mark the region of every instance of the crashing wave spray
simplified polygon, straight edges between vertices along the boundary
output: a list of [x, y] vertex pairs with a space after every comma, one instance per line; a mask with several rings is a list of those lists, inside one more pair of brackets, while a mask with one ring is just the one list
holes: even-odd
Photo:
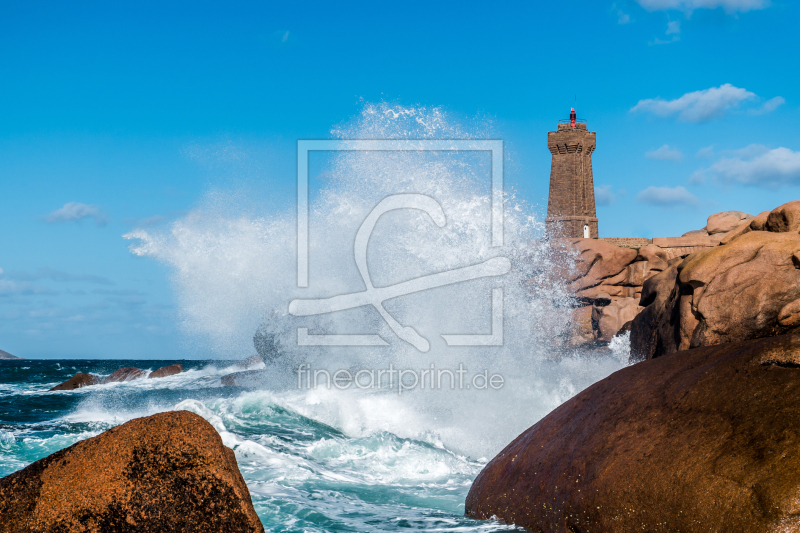
[[[623, 365], [617, 358], [557, 353], [551, 347], [569, 319], [568, 297], [559, 286], [547, 282], [552, 263], [550, 250], [541, 237], [543, 227], [523, 202], [506, 193], [503, 247], [491, 246], [490, 156], [483, 151], [411, 152], [353, 150], [324, 155], [310, 164], [322, 169], [323, 187], [310, 198], [309, 237], [309, 289], [296, 287], [296, 223], [294, 206], [256, 216], [236, 210], [236, 193], [210, 193], [202, 204], [164, 233], [137, 230], [127, 235], [134, 253], [159, 259], [172, 267], [185, 330], [193, 337], [209, 339], [211, 348], [224, 357], [247, 355], [256, 329], [280, 354], [265, 384], [294, 410], [356, 436], [387, 430], [401, 437], [424, 438], [474, 456], [490, 456], [540, 417], [585, 387]], [[385, 311], [401, 324], [411, 326], [431, 343], [427, 352], [401, 340], [373, 305], [312, 316], [291, 316], [288, 305], [292, 300], [318, 299], [366, 290], [353, 256], [355, 234], [369, 213], [387, 196], [401, 194], [423, 195], [437, 200], [447, 221], [442, 227], [420, 210], [392, 210], [375, 222], [365, 257], [374, 287], [382, 287], [506, 257], [511, 270], [501, 278], [486, 277], [415, 293], [385, 301]], [[324, 388], [297, 390], [297, 365], [332, 371], [339, 369], [425, 368], [456, 369], [461, 365], [472, 374], [485, 371], [504, 377], [501, 390], [450, 389], [415, 390], [401, 396], [394, 391]], [[427, 139], [486, 138], [485, 126], [469, 128], [451, 122], [440, 109], [379, 105], [366, 105], [357, 119], [331, 132], [340, 139]], [[448, 346], [443, 334], [489, 333], [492, 326], [492, 290], [502, 285], [504, 305], [503, 346]], [[298, 327], [314, 334], [376, 334], [389, 342], [389, 346], [297, 346]]]

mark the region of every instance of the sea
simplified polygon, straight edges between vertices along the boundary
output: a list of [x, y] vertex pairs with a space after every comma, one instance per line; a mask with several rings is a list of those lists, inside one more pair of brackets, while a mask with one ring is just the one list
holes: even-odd
[[[182, 344], [197, 360], [39, 360], [0, 361], [0, 476], [8, 475], [47, 455], [134, 418], [171, 410], [194, 411], [212, 424], [235, 454], [258, 514], [268, 531], [501, 531], [514, 526], [464, 517], [464, 502], [473, 480], [489, 460], [522, 432], [582, 390], [628, 364], [629, 342], [622, 336], [609, 346], [589, 350], [574, 341], [574, 304], [562, 279], [577, 277], [571, 257], [544, 236], [541, 209], [522, 201], [512, 187], [497, 188], [498, 156], [511, 176], [519, 158], [508, 144], [500, 154], [484, 141], [503, 137], [487, 119], [455, 119], [438, 107], [366, 104], [357, 115], [330, 130], [330, 138], [351, 142], [340, 148], [331, 143], [308, 155], [308, 214], [304, 240], [298, 237], [298, 214], [305, 211], [293, 201], [277, 201], [272, 193], [275, 183], [292, 183], [296, 176], [271, 176], [272, 167], [260, 147], [230, 140], [216, 146], [192, 147], [186, 152], [208, 166], [213, 185], [192, 210], [161, 226], [135, 228], [124, 236], [133, 255], [165, 265], [172, 283]], [[401, 295], [382, 302], [307, 317], [289, 312], [295, 299], [321, 299], [364, 291], [366, 285], [382, 288], [493, 261], [510, 265], [508, 272]], [[174, 376], [94, 386], [51, 393], [49, 389], [80, 371], [105, 376], [126, 365], [151, 370], [180, 361], [186, 371]], [[359, 228], [382, 200], [396, 194], [426, 196], [426, 209], [397, 209], [380, 216], [363, 248], [354, 245]], [[245, 379], [227, 380], [256, 349], [266, 360]], [[358, 335], [381, 343], [330, 346], [318, 341], [332, 335]], [[411, 140], [412, 150], [375, 150], [369, 140]], [[313, 379], [342, 371], [361, 378], [358, 384]], [[461, 140], [429, 151], [417, 140]], [[450, 345], [447, 336], [468, 336], [491, 340]], [[384, 378], [404, 370], [405, 387]], [[307, 271], [298, 272], [300, 257], [307, 257]], [[502, 225], [497, 224], [498, 200], [502, 205]], [[426, 346], [406, 341], [424, 337]]]
[[[0, 362], [0, 477], [8, 475], [46, 456], [134, 418], [172, 410], [186, 410], [199, 414], [214, 426], [227, 446], [233, 448], [256, 510], [266, 530], [286, 532], [377, 531], [505, 531], [515, 527], [492, 521], [477, 521], [464, 516], [464, 502], [471, 483], [499, 446], [465, 446], [475, 451], [471, 454], [457, 445], [464, 433], [443, 431], [457, 438], [451, 445], [433, 426], [420, 432], [421, 417], [394, 391], [339, 391], [335, 388], [274, 391], [223, 385], [222, 376], [243, 370], [227, 361], [15, 360]], [[92, 386], [70, 391], [48, 391], [79, 371], [104, 376], [125, 365], [151, 370], [175, 363], [183, 364], [185, 372], [174, 376]], [[526, 418], [524, 405], [519, 405], [519, 430], [535, 420], [542, 410]], [[601, 371], [606, 373], [621, 365], [611, 356]], [[406, 393], [407, 397], [424, 396], [424, 390]], [[503, 428], [497, 428], [506, 440], [513, 436]], [[487, 432], [491, 432], [492, 419], [483, 421]], [[579, 386], [588, 385], [592, 379], [586, 375]], [[496, 423], [507, 424], [499, 412]], [[433, 397], [414, 401], [438, 401]], [[552, 403], [567, 398], [567, 392]], [[577, 368], [581, 360], [571, 362]], [[473, 435], [477, 443], [482, 435]]]

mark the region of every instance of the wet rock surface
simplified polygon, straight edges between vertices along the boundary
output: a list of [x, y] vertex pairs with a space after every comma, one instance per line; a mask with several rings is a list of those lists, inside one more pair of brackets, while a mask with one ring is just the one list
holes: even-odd
[[633, 365], [617, 372], [570, 399], [517, 438], [485, 467], [473, 484], [466, 501], [466, 514], [480, 519], [495, 517], [540, 533], [660, 531], [707, 532], [777, 532], [800, 531], [800, 453], [800, 336], [794, 334], [695, 349]]
[[125, 367], [115, 371], [111, 374], [102, 380], [102, 383], [124, 382], [147, 377], [147, 373], [143, 370], [133, 367]]
[[220, 437], [209, 423], [196, 414], [181, 411], [160, 414], [134, 420], [60, 451], [0, 480], [0, 532], [78, 532], [89, 531], [112, 532], [264, 532], [253, 507], [249, 493], [237, 465], [233, 451], [223, 445]]
[[50, 391], [71, 390], [87, 386], [119, 382], [123, 382], [146, 378], [160, 378], [178, 374], [184, 371], [182, 364], [175, 364], [160, 368], [150, 373], [141, 369], [133, 367], [125, 367], [117, 370], [105, 378], [79, 372], [67, 381], [50, 389]]
[[90, 374], [78, 372], [71, 378], [65, 382], [58, 385], [50, 389], [50, 391], [72, 390], [101, 383], [101, 379], [96, 376]]
[[171, 365], [159, 368], [152, 372], [146, 377], [151, 378], [159, 378], [166, 377], [179, 374], [179, 373], [183, 372], [183, 366], [180, 364]]

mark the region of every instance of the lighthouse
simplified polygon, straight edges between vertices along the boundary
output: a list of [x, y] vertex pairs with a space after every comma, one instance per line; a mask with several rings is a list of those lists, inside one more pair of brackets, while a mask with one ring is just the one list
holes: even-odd
[[573, 107], [569, 119], [559, 121], [556, 131], [548, 132], [548, 148], [552, 155], [546, 228], [549, 235], [556, 237], [575, 238], [598, 238], [598, 220], [596, 214], [591, 157], [596, 145], [596, 133], [588, 131], [586, 123], [578, 118]]

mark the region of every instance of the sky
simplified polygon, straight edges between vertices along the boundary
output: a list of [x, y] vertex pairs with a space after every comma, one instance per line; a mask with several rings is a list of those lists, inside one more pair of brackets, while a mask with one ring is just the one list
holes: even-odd
[[800, 8], [787, 0], [596, 0], [567, 2], [154, 2], [0, 2], [0, 349], [28, 358], [213, 358], [186, 340], [169, 267], [131, 253], [123, 236], [135, 228], [163, 227], [194, 209], [212, 191], [254, 183], [278, 206], [294, 203], [296, 140], [332, 138], [331, 130], [357, 116], [367, 103], [439, 108], [454, 120], [491, 124], [491, 138], [502, 138], [506, 153], [506, 186], [542, 215], [546, 207], [550, 159], [545, 136], [574, 107], [598, 138], [593, 164], [601, 237], [672, 236], [703, 227], [709, 214], [730, 209], [756, 214], [800, 197], [800, 56], [792, 34], [800, 19]]

